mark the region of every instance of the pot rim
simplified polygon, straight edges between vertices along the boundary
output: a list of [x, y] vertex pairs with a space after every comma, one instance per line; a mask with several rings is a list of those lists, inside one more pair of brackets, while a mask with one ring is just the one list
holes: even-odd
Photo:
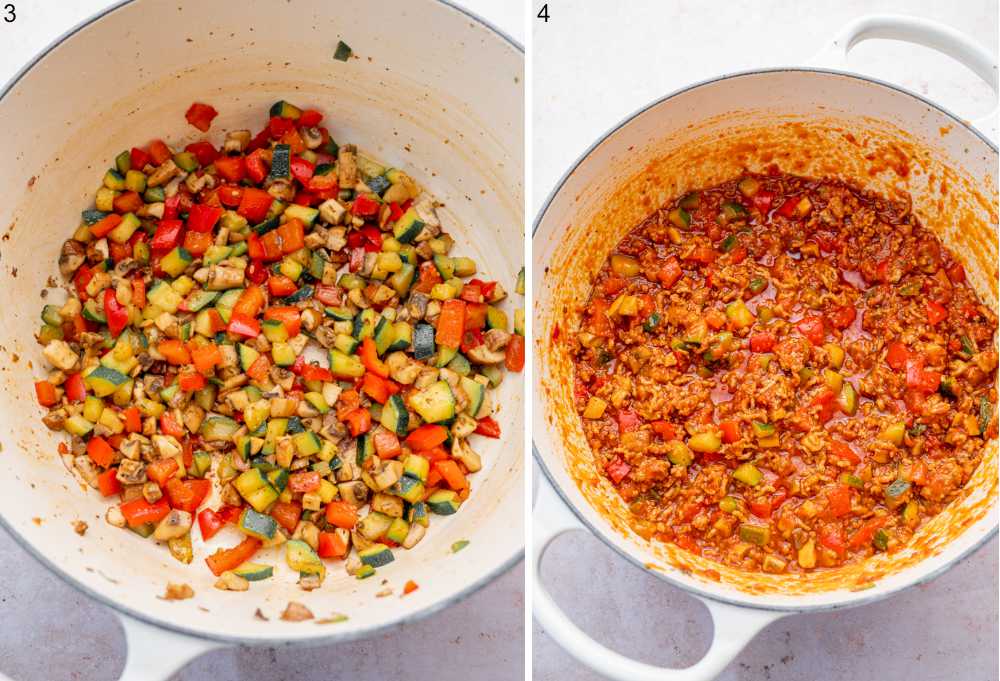
[[[672, 574], [661, 570], [652, 570], [641, 560], [618, 546], [603, 529], [592, 523], [576, 505], [571, 502], [549, 469], [533, 437], [532, 442], [533, 457], [557, 495], [585, 528], [634, 566], [654, 575], [673, 586], [704, 599], [737, 607], [774, 612], [795, 613], [821, 612], [871, 604], [910, 588], [927, 583], [966, 559], [997, 535], [1000, 523], [994, 523], [991, 529], [973, 545], [940, 566], [894, 588], [850, 601], [822, 604], [785, 606], [762, 603], [750, 603], [682, 582]], [[936, 110], [974, 134], [997, 156], [998, 146], [973, 125], [934, 101], [892, 83], [860, 74], [836, 69], [799, 66], [786, 66], [734, 71], [686, 85], [658, 98], [626, 115], [585, 149], [561, 176], [544, 201], [534, 221], [531, 234], [534, 238], [549, 208], [568, 180], [599, 146], [644, 113], [678, 96], [706, 85], [737, 78], [765, 74], [797, 72], [840, 76], [881, 86], [910, 97]]]
[[[90, 598], [130, 617], [161, 629], [201, 640], [232, 644], [275, 646], [310, 646], [352, 641], [391, 631], [410, 623], [426, 618], [472, 595], [510, 570], [524, 559], [524, 546], [460, 591], [410, 614], [374, 625], [336, 633], [305, 636], [253, 637], [206, 633], [151, 616], [92, 589], [62, 567], [57, 565], [23, 536], [0, 514], [0, 524], [22, 549], [64, 582]], [[79, 32], [110, 14], [139, 0], [119, 0], [99, 12], [82, 20], [57, 37], [22, 66], [0, 89], [1, 102], [21, 80], [50, 53]], [[469, 10], [459, 6], [452, 0], [433, 0], [444, 7], [458, 12], [486, 28], [524, 56], [524, 46], [497, 26]]]

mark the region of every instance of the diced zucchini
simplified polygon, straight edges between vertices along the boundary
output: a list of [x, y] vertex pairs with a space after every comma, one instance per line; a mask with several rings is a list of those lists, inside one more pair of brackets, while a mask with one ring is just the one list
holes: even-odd
[[235, 479], [233, 484], [242, 497], [259, 513], [264, 513], [278, 499], [279, 493], [273, 488], [259, 468], [250, 468]]
[[429, 459], [418, 455], [412, 454], [407, 456], [403, 463], [404, 475], [411, 477], [422, 482], [426, 482], [429, 471], [430, 465]]
[[139, 218], [130, 212], [123, 215], [121, 222], [108, 233], [107, 238], [119, 244], [123, 244], [127, 242], [141, 225]]
[[269, 578], [273, 576], [273, 566], [256, 563], [246, 562], [233, 570], [234, 573], [249, 581], [258, 581]]
[[326, 569], [324, 564], [313, 549], [305, 541], [292, 539], [286, 542], [285, 547], [286, 562], [290, 568], [300, 573], [311, 574], [317, 574], [325, 578]]
[[266, 541], [273, 539], [277, 530], [277, 523], [271, 516], [258, 512], [251, 508], [246, 508], [242, 513], [239, 519], [238, 525], [238, 529], [245, 534]]
[[406, 538], [409, 531], [409, 522], [402, 518], [395, 518], [386, 532], [385, 535], [389, 540], [401, 545]]
[[272, 105], [269, 111], [269, 116], [285, 118], [296, 120], [301, 116], [302, 111], [297, 107], [284, 100], [279, 100]]
[[357, 378], [363, 376], [365, 369], [359, 358], [355, 356], [346, 354], [336, 349], [329, 350], [329, 362], [330, 370], [336, 378]]
[[319, 209], [297, 204], [291, 204], [284, 210], [284, 215], [290, 219], [296, 218], [302, 221], [307, 227], [313, 225], [319, 213]]
[[359, 533], [364, 537], [371, 540], [376, 540], [384, 535], [391, 525], [393, 519], [389, 516], [379, 512], [373, 511], [359, 520], [357, 528]]
[[392, 552], [386, 545], [378, 543], [358, 552], [358, 555], [364, 565], [368, 565], [374, 568], [381, 567], [390, 563], [395, 559]]
[[308, 457], [319, 452], [321, 448], [321, 442], [318, 436], [313, 431], [303, 431], [293, 436], [293, 442], [300, 455]]
[[438, 381], [426, 388], [413, 394], [411, 398], [411, 404], [416, 412], [428, 423], [436, 423], [446, 421], [454, 418], [456, 401], [449, 385], [444, 381]]
[[401, 396], [396, 394], [390, 396], [384, 405], [382, 411], [380, 418], [380, 422], [382, 426], [400, 436], [406, 435], [409, 421], [409, 415]]
[[102, 365], [99, 365], [85, 377], [85, 383], [90, 390], [98, 397], [105, 397], [112, 394], [123, 384], [128, 380], [127, 376], [116, 370]]
[[411, 206], [397, 221], [394, 226], [393, 231], [394, 237], [402, 243], [410, 243], [421, 231], [425, 227], [425, 223], [420, 219], [414, 207]]
[[173, 277], [178, 277], [190, 265], [193, 260], [193, 256], [188, 251], [182, 247], [178, 246], [168, 253], [160, 262], [160, 269]]
[[403, 475], [392, 487], [390, 491], [401, 498], [410, 503], [415, 503], [421, 500], [425, 493], [425, 487], [423, 482], [415, 478], [408, 475]]
[[480, 411], [484, 405], [486, 394], [486, 390], [484, 385], [472, 379], [462, 376], [460, 380], [460, 386], [469, 398], [469, 403], [465, 410], [466, 413], [475, 418], [479, 416]]
[[435, 344], [435, 330], [433, 326], [425, 323], [419, 323], [414, 327], [413, 338], [413, 355], [415, 359], [422, 360], [428, 359], [434, 354]]
[[426, 499], [427, 507], [434, 513], [440, 515], [450, 515], [456, 513], [461, 503], [456, 492], [449, 490], [439, 490]]

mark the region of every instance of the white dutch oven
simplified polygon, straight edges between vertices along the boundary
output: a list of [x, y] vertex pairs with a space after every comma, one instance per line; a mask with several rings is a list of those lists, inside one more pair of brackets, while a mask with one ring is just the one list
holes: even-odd
[[[909, 17], [866, 17], [848, 25], [816, 62], [824, 69], [778, 69], [727, 76], [681, 90], [632, 115], [593, 146], [566, 175], [543, 207], [533, 239], [535, 371], [533, 430], [536, 459], [546, 473], [534, 511], [532, 566], [534, 615], [549, 634], [579, 660], [608, 677], [622, 681], [713, 679], [766, 624], [790, 614], [853, 606], [871, 602], [932, 578], [974, 550], [997, 531], [997, 445], [990, 442], [982, 464], [959, 499], [918, 533], [911, 548], [858, 565], [810, 576], [747, 574], [635, 535], [626, 522], [628, 511], [608, 481], [597, 474], [573, 404], [569, 337], [579, 325], [575, 312], [588, 295], [590, 278], [622, 236], [655, 208], [690, 189], [716, 184], [748, 169], [762, 171], [772, 162], [789, 172], [850, 179], [888, 194], [910, 193], [916, 214], [960, 255], [982, 300], [997, 308], [997, 149], [983, 135], [942, 108], [898, 88], [842, 71], [848, 49], [867, 38], [891, 38], [929, 45], [963, 62], [997, 91], [996, 59], [967, 38], [943, 26]], [[687, 669], [660, 668], [625, 657], [593, 641], [562, 612], [541, 583], [540, 564], [548, 544], [559, 535], [578, 528], [591, 531], [632, 562], [699, 597], [714, 619], [713, 641], [705, 657]], [[995, 113], [983, 122], [995, 131]]]
[[[130, 650], [123, 679], [150, 681], [166, 677], [198, 653], [223, 644], [331, 643], [370, 635], [427, 615], [478, 589], [516, 563], [523, 553], [523, 383], [517, 375], [506, 378], [497, 397], [505, 439], [479, 445], [486, 466], [475, 476], [473, 494], [458, 515], [436, 520], [421, 545], [379, 571], [378, 579], [358, 581], [333, 563], [322, 589], [303, 593], [287, 571], [241, 595], [218, 591], [202, 560], [217, 545], [234, 545], [238, 535], [227, 529], [206, 548], [195, 539], [196, 561], [187, 567], [173, 560], [164, 548], [104, 523], [105, 503], [94, 490], [83, 491], [64, 468], [55, 448], [59, 439], [42, 425], [30, 388], [44, 365], [34, 340], [45, 281], [55, 273], [59, 247], [79, 222], [79, 211], [89, 205], [101, 174], [120, 150], [158, 138], [186, 142], [202, 137], [183, 120], [187, 105], [196, 100], [212, 103], [220, 112], [209, 135], [218, 143], [224, 129], [261, 129], [270, 103], [281, 98], [323, 110], [333, 135], [387, 164], [407, 169], [447, 205], [441, 216], [463, 252], [472, 254], [486, 276], [512, 283], [523, 259], [523, 54], [520, 47], [483, 22], [442, 1], [424, 0], [330, 3], [323, 0], [180, 2], [137, 0], [120, 4], [68, 33], [25, 69], [0, 93], [0, 124], [6, 161], [0, 168], [2, 240], [0, 244], [0, 305], [5, 311], [0, 340], [4, 355], [0, 408], [0, 522], [47, 568], [122, 614]], [[340, 624], [290, 623], [277, 619], [289, 599], [305, 603], [319, 619], [342, 612], [351, 618]], [[160, 600], [167, 582], [187, 582], [196, 591], [193, 600]], [[358, 57], [344, 64], [331, 57], [339, 38], [351, 45]], [[70, 524], [79, 518], [90, 523], [85, 537], [76, 536]], [[393, 597], [375, 598], [384, 578], [396, 589]], [[452, 557], [449, 548], [458, 538], [472, 541], [462, 553]], [[400, 599], [402, 585], [411, 578], [421, 586], [416, 592]], [[268, 621], [253, 617], [259, 607]]]

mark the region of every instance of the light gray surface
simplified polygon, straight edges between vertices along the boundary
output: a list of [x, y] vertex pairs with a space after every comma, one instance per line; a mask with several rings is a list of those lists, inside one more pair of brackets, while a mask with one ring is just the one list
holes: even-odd
[[[550, 22], [534, 21], [533, 213], [537, 211], [562, 174], [587, 147], [632, 111], [682, 86], [728, 72], [800, 63], [812, 56], [845, 22], [868, 11], [912, 14], [942, 21], [970, 34], [990, 50], [997, 50], [997, 0], [852, 0], [809, 2], [798, 0], [729, 0], [725, 3], [688, 0], [599, 3], [588, 0], [549, 2]], [[837, 613], [788, 618], [771, 625], [748, 646], [721, 676], [719, 681], [857, 681], [879, 679], [989, 681], [997, 679], [997, 540], [993, 540], [967, 561], [930, 584], [875, 605]], [[710, 617], [695, 599], [632, 566], [592, 536], [574, 534], [559, 538], [547, 555], [543, 570], [546, 585], [575, 622], [604, 645], [648, 662], [675, 665], [691, 664], [706, 652], [711, 633]], [[946, 104], [952, 111], [969, 118], [985, 114], [992, 105], [989, 89], [961, 65], [926, 49], [884, 40], [859, 44], [848, 60], [851, 69], [900, 84]], [[533, 668], [535, 681], [599, 680], [567, 654], [535, 623], [533, 641]], [[544, 0], [532, 0], [534, 16]]]
[[[523, 676], [524, 638], [523, 566], [517, 567], [463, 602], [421, 622], [371, 640], [338, 645], [296, 649], [231, 649], [205, 654], [175, 676], [174, 681], [331, 681], [335, 680], [376, 681], [393, 678], [420, 679], [433, 678], [439, 681], [509, 681]], [[112, 611], [84, 597], [40, 566], [0, 529], [0, 657], [0, 671], [18, 681], [108, 681], [118, 678], [124, 661], [124, 636]], [[16, 0], [18, 18], [14, 24], [0, 24], [5, 49], [0, 52], [0, 83], [6, 82], [25, 62], [67, 29], [111, 3], [105, 0]], [[464, 0], [458, 3], [481, 15], [523, 44], [523, 19], [518, 5], [504, 0]]]

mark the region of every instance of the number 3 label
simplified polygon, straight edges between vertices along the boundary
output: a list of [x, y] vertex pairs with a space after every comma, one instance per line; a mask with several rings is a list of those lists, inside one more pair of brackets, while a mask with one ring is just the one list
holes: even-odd
[[9, 3], [4, 5], [4, 12], [6, 13], [4, 17], [4, 22], [9, 23], [14, 22], [16, 18], [15, 7], [13, 3]]

